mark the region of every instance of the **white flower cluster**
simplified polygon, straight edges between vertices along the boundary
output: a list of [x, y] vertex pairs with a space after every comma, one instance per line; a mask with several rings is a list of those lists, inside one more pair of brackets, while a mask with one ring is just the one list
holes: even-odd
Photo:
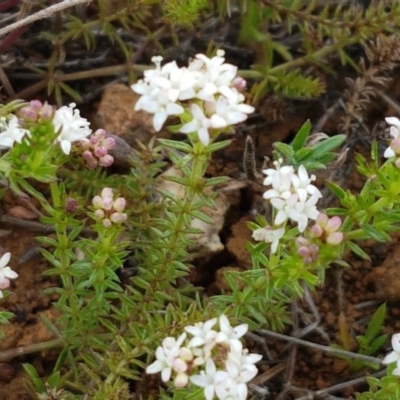
[[11, 253], [7, 252], [2, 255], [0, 259], [0, 298], [4, 297], [2, 290], [9, 288], [10, 284], [10, 279], [16, 279], [19, 275], [8, 266], [11, 257]]
[[315, 179], [315, 175], [309, 176], [304, 166], [300, 166], [296, 175], [293, 166], [281, 166], [282, 160], [274, 163], [277, 169], [267, 169], [263, 171], [267, 176], [264, 181], [264, 185], [273, 187], [264, 193], [263, 197], [269, 200], [277, 212], [274, 222], [277, 226], [284, 223], [289, 219], [297, 223], [300, 232], [304, 231], [308, 223], [309, 219], [314, 220], [318, 217], [319, 213], [315, 205], [322, 196], [318, 188], [310, 183]]
[[157, 68], [144, 72], [144, 79], [132, 85], [132, 89], [141, 96], [135, 106], [135, 110], [143, 110], [154, 115], [153, 124], [155, 130], [159, 131], [169, 116], [176, 116], [187, 112], [192, 116], [192, 120], [181, 127], [179, 132], [188, 134], [197, 132], [199, 139], [204, 145], [208, 145], [210, 141], [210, 130], [223, 130], [232, 125], [242, 122], [247, 119], [247, 114], [253, 113], [254, 107], [242, 103], [246, 100], [240, 90], [245, 89], [245, 80], [236, 76], [238, 68], [230, 64], [224, 63], [224, 51], [220, 49], [215, 57], [209, 58], [202, 54], [198, 54], [190, 63], [188, 67], [179, 68], [175, 61], [168, 63], [161, 67], [162, 56], [156, 56], [152, 58]]
[[[262, 356], [257, 354], [248, 354], [247, 350], [243, 348], [240, 338], [247, 332], [248, 326], [244, 324], [232, 328], [226, 316], [222, 315], [218, 318], [198, 323], [193, 326], [187, 326], [178, 339], [171, 337], [166, 337], [156, 351], [156, 361], [147, 367], [146, 372], [151, 374], [161, 372], [162, 381], [166, 382], [170, 380], [173, 375], [175, 387], [180, 388], [185, 387], [190, 384], [204, 388], [204, 395], [207, 400], [218, 399], [245, 400], [247, 396], [247, 383], [257, 375], [257, 369], [255, 363], [261, 360]], [[213, 329], [218, 320], [220, 330]], [[192, 336], [188, 339], [188, 334]]]
[[[60, 132], [57, 138], [63, 152], [68, 155], [71, 150], [72, 143], [83, 139], [90, 135], [92, 131], [89, 127], [90, 123], [86, 119], [81, 117], [79, 109], [75, 109], [76, 105], [75, 103], [71, 103], [70, 105], [61, 107], [54, 112], [52, 119], [55, 130]], [[11, 115], [7, 121], [4, 117], [0, 122], [0, 146], [8, 147], [8, 148], [13, 146], [15, 142], [20, 143], [25, 135], [30, 136], [31, 134], [29, 130], [21, 127], [20, 121], [15, 115]]]
[[386, 356], [383, 360], [384, 365], [385, 364], [390, 364], [396, 362], [396, 368], [392, 371], [393, 375], [400, 376], [400, 333], [397, 333], [392, 336], [391, 342], [393, 350], [393, 351]]

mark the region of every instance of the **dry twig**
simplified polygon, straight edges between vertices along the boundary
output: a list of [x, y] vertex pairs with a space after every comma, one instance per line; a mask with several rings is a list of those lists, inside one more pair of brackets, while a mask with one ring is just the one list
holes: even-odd
[[34, 14], [20, 20], [1, 29], [0, 30], [0, 37], [1, 37], [19, 28], [41, 19], [48, 18], [54, 14], [60, 11], [74, 6], [83, 3], [89, 3], [93, 0], [64, 0], [62, 2], [49, 7]]

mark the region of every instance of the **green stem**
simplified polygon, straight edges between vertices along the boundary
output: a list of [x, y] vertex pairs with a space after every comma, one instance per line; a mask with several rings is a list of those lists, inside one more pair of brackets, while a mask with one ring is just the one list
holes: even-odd
[[79, 318], [79, 308], [78, 303], [74, 294], [75, 290], [73, 281], [69, 270], [70, 266], [70, 259], [68, 252], [70, 245], [68, 237], [68, 230], [66, 220], [60, 215], [58, 211], [61, 207], [61, 197], [59, 188], [57, 182], [51, 182], [50, 187], [54, 210], [55, 229], [58, 243], [58, 247], [56, 250], [56, 257], [60, 260], [59, 274], [63, 284], [64, 292], [59, 302], [62, 301], [62, 297], [64, 297], [68, 304], [68, 306], [71, 310], [71, 319], [77, 321]]

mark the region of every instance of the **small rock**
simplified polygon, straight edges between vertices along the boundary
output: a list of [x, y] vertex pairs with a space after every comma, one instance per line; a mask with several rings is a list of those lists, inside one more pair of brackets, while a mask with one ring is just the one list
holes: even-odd
[[[104, 92], [95, 118], [95, 122], [98, 128], [103, 128], [109, 133], [119, 136], [128, 143], [131, 147], [137, 148], [137, 140], [143, 143], [147, 144], [156, 133], [153, 127], [153, 115], [143, 111], [135, 111], [134, 108], [136, 103], [140, 96], [133, 91], [130, 87], [122, 84], [114, 84], [107, 87]], [[172, 135], [167, 130], [163, 130], [157, 133], [157, 137], [169, 137]]]
[[[195, 241], [196, 245], [189, 251], [193, 257], [205, 257], [211, 254], [224, 250], [224, 246], [220, 240], [219, 233], [223, 227], [226, 213], [229, 207], [229, 204], [225, 195], [219, 191], [214, 199], [215, 208], [204, 206], [198, 210], [205, 214], [213, 220], [212, 225], [195, 218], [192, 221], [191, 227], [201, 230], [203, 234], [190, 234], [188, 239]], [[182, 200], [185, 193], [184, 187], [178, 183], [163, 179], [157, 188], [160, 190], [170, 192]], [[183, 176], [182, 171], [174, 167], [172, 167], [159, 176], [162, 178], [168, 176], [181, 177]], [[207, 187], [203, 190], [209, 195], [213, 194], [213, 188]]]

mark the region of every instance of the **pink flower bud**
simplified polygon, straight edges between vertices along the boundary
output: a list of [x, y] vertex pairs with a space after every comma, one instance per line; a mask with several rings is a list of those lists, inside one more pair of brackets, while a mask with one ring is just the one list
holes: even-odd
[[102, 207], [103, 209], [108, 211], [112, 209], [113, 204], [113, 200], [112, 197], [103, 197], [102, 200]]
[[112, 225], [112, 221], [111, 223], [110, 219], [106, 218], [103, 220], [103, 224], [106, 228], [110, 228]]
[[94, 148], [94, 153], [96, 157], [101, 158], [99, 157], [104, 157], [107, 153], [107, 149], [105, 147], [101, 146]]
[[102, 207], [102, 198], [99, 196], [95, 196], [92, 200], [92, 202], [93, 206], [97, 209], [101, 209]]
[[106, 131], [103, 129], [99, 129], [95, 131], [94, 135], [99, 141], [105, 138], [106, 136]]
[[400, 139], [399, 139], [396, 138], [391, 141], [390, 146], [395, 153], [396, 155], [400, 155]]
[[10, 285], [10, 280], [3, 276], [0, 276], [0, 290], [2, 290], [7, 289]]
[[311, 232], [314, 237], [318, 238], [322, 236], [324, 232], [322, 227], [319, 225], [316, 224], [311, 227]]
[[341, 217], [335, 216], [331, 218], [330, 218], [325, 227], [325, 231], [328, 233], [332, 233], [337, 231], [339, 230], [342, 223], [342, 222], [340, 218]]
[[105, 214], [103, 210], [101, 209], [97, 209], [99, 210], [96, 210], [94, 214], [97, 219], [103, 219], [105, 216]]
[[316, 225], [317, 223], [320, 227], [325, 228], [326, 225], [329, 219], [327, 215], [323, 213], [319, 213], [318, 217], [316, 219]]
[[232, 83], [233, 87], [234, 87], [240, 92], [244, 91], [246, 89], [247, 83], [242, 77], [238, 76], [236, 77], [235, 77]]
[[296, 238], [296, 244], [299, 246], [308, 246], [310, 243], [311, 242], [307, 239], [301, 236]]
[[120, 224], [127, 220], [127, 214], [123, 213], [120, 213], [116, 212], [111, 214], [110, 219], [113, 222], [117, 224]]
[[73, 213], [77, 211], [78, 207], [78, 203], [76, 199], [71, 198], [67, 198], [65, 205], [65, 211], [68, 213]]
[[113, 198], [114, 194], [114, 192], [112, 188], [106, 188], [108, 187], [104, 188], [103, 189], [101, 193], [101, 197], [104, 198], [109, 197]]
[[111, 150], [115, 148], [116, 144], [116, 142], [114, 138], [110, 137], [106, 137], [102, 142], [102, 144], [107, 150]]
[[336, 232], [329, 234], [326, 241], [327, 243], [332, 245], [336, 245], [340, 244], [343, 240], [344, 236], [342, 232]]
[[187, 369], [187, 365], [185, 361], [179, 358], [176, 358], [173, 362], [172, 368], [173, 368], [175, 372], [185, 372]]
[[90, 145], [89, 147], [90, 141], [87, 139], [86, 138], [82, 139], [82, 140], [77, 143], [79, 144], [77, 144], [80, 149], [85, 150], [89, 150]]
[[92, 135], [89, 140], [90, 141], [90, 145], [93, 146], [97, 145], [99, 143], [99, 139], [96, 136]]
[[99, 165], [103, 167], [108, 167], [112, 165], [114, 161], [114, 159], [112, 155], [106, 154], [105, 156], [100, 158], [99, 161]]
[[194, 357], [192, 352], [189, 348], [185, 347], [181, 347], [179, 351], [179, 358], [185, 361], [189, 361], [193, 360], [193, 356]]
[[178, 373], [174, 380], [174, 383], [175, 387], [180, 388], [181, 388], [185, 387], [188, 383], [188, 375], [184, 372], [180, 372], [182, 373]]
[[83, 159], [87, 161], [92, 161], [94, 159], [93, 155], [90, 150], [85, 150], [82, 154]]
[[298, 248], [298, 254], [302, 256], [304, 258], [309, 256], [309, 249], [307, 247], [303, 246], [302, 246]]
[[45, 102], [41, 110], [41, 116], [42, 120], [51, 120], [53, 117], [55, 112], [53, 107], [46, 102]]
[[97, 167], [98, 163], [96, 158], [92, 158], [94, 159], [88, 160], [87, 159], [86, 164], [89, 169], [95, 169]]
[[124, 198], [120, 197], [121, 198], [118, 198], [114, 201], [113, 206], [114, 210], [118, 212], [123, 212], [126, 206], [126, 200]]

